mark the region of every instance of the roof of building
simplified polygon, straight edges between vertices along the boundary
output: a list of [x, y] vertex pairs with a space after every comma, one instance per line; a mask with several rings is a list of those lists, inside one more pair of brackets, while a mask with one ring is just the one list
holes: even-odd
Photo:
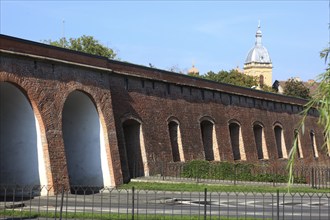
[[[318, 87], [320, 83], [314, 80], [310, 79], [311, 80], [305, 81], [299, 80], [302, 81], [303, 85], [309, 89], [310, 91], [310, 95], [314, 95], [316, 93], [317, 87]], [[287, 81], [279, 81], [279, 84], [284, 90], [285, 86], [285, 82]], [[299, 77], [295, 77], [295, 79], [299, 79]]]
[[267, 50], [262, 44], [262, 33], [260, 29], [260, 25], [258, 25], [258, 28], [256, 34], [256, 40], [255, 45], [249, 52], [245, 61], [245, 64], [252, 63], [271, 63], [271, 60], [269, 54]]
[[306, 100], [298, 98], [257, 90], [209, 80], [198, 77], [189, 76], [184, 74], [180, 74], [172, 72], [121, 61], [107, 59], [107, 58], [67, 49], [30, 41], [13, 37], [0, 34], [0, 54], [9, 54], [19, 56], [28, 57], [32, 59], [40, 59], [54, 63], [63, 63], [67, 65], [79, 66], [80, 67], [96, 69], [100, 71], [112, 74], [118, 74], [147, 79], [167, 83], [190, 87], [194, 87], [208, 90], [222, 92], [235, 95], [243, 95], [246, 97], [251, 97], [264, 100], [269, 100], [284, 103], [289, 103], [297, 105], [306, 105]]

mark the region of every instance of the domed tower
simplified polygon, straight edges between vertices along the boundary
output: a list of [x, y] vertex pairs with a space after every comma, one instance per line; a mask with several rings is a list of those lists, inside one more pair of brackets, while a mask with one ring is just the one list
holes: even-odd
[[195, 76], [199, 76], [199, 71], [194, 65], [193, 63], [192, 68], [191, 67], [188, 71], [188, 75]]
[[259, 86], [262, 87], [263, 85], [272, 86], [272, 63], [269, 54], [267, 50], [262, 44], [262, 33], [260, 29], [260, 25], [259, 23], [258, 28], [256, 34], [256, 40], [255, 45], [249, 52], [245, 61], [244, 66], [244, 73], [251, 76], [255, 76], [258, 77], [259, 81]]

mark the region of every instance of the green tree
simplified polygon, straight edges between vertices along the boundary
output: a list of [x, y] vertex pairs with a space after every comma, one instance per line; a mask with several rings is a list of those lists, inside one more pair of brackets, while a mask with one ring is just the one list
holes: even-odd
[[[330, 152], [330, 66], [328, 62], [328, 67], [325, 73], [320, 74], [317, 79], [320, 83], [317, 88], [315, 93], [312, 96], [309, 102], [305, 106], [304, 110], [302, 112], [302, 119], [299, 125], [298, 130], [304, 133], [305, 127], [305, 121], [311, 109], [315, 109], [319, 111], [319, 116], [318, 123], [323, 127], [324, 139], [324, 143], [322, 147], [326, 149], [329, 154]], [[297, 155], [298, 143], [298, 135], [294, 140], [290, 153], [289, 159], [287, 167], [289, 171], [289, 184], [292, 184], [294, 180], [293, 175], [293, 170], [295, 159]], [[328, 61], [329, 47], [320, 53], [321, 58], [324, 58], [326, 63]]]
[[285, 82], [284, 89], [284, 94], [290, 96], [298, 97], [306, 99], [310, 99], [310, 91], [303, 83], [303, 82], [293, 78], [290, 78], [289, 80]]
[[252, 87], [258, 85], [257, 79], [256, 78], [239, 72], [239, 71], [233, 69], [229, 71], [230, 72], [222, 70], [217, 73], [210, 71], [203, 75], [202, 78], [218, 82], [231, 84], [234, 85], [251, 88]]
[[97, 40], [92, 36], [88, 36], [84, 35], [83, 36], [76, 38], [70, 38], [68, 41], [66, 38], [62, 38], [57, 41], [48, 40], [44, 41], [44, 42], [54, 46], [65, 48], [73, 50], [87, 53], [100, 56], [106, 57], [110, 59], [116, 59], [117, 55], [114, 51], [114, 50], [103, 45]]

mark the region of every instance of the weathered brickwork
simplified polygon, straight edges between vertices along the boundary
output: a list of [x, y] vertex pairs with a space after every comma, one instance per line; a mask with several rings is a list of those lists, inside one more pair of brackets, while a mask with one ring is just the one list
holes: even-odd
[[[234, 157], [230, 136], [229, 123], [234, 122], [240, 125], [241, 135], [244, 152], [240, 159], [255, 163], [259, 161], [253, 126], [257, 124], [262, 126], [268, 158], [263, 163], [283, 165], [287, 161], [278, 157], [274, 130], [275, 124], [282, 127], [288, 153], [294, 137], [294, 131], [301, 118], [299, 114], [305, 104], [304, 100], [218, 83], [145, 67], [88, 55], [13, 38], [1, 35], [0, 42], [1, 55], [0, 82], [9, 82], [20, 88], [30, 102], [37, 119], [41, 125], [42, 144], [44, 153], [48, 181], [49, 185], [62, 184], [69, 186], [69, 178], [62, 131], [62, 114], [64, 103], [71, 92], [78, 90], [87, 94], [95, 105], [103, 127], [106, 150], [113, 186], [129, 180], [134, 175], [132, 169], [133, 163], [128, 161], [129, 153], [138, 153], [144, 163], [144, 176], [155, 169], [149, 165], [159, 161], [169, 162], [173, 161], [169, 124], [173, 118], [178, 124], [184, 160], [203, 159], [211, 153], [204, 150], [201, 128], [201, 122], [208, 119], [215, 132], [208, 132], [208, 136], [216, 136], [207, 145], [217, 144], [218, 149], [206, 148], [213, 151], [214, 160], [234, 162]], [[306, 122], [306, 133], [299, 136], [304, 158], [298, 159], [297, 163], [316, 165], [330, 165], [329, 158], [321, 147], [323, 140], [322, 128], [317, 125], [317, 111], [312, 111]], [[131, 127], [123, 128], [123, 123], [129, 120], [136, 121], [135, 127], [140, 125], [143, 136], [134, 136], [136, 140], [132, 145], [145, 148], [138, 151], [127, 151], [125, 144], [125, 131], [140, 130]], [[318, 158], [314, 157], [310, 131], [313, 131], [318, 152]], [[176, 160], [182, 156], [177, 155]]]

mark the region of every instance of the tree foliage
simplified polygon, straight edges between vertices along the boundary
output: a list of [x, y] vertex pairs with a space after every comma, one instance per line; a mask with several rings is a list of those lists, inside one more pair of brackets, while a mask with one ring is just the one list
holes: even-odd
[[304, 85], [302, 81], [298, 81], [297, 79], [291, 78], [289, 80], [285, 82], [284, 90], [284, 94], [289, 96], [300, 97], [300, 98], [309, 99], [310, 97], [310, 92], [309, 88], [308, 88]]
[[[323, 128], [324, 139], [324, 143], [322, 147], [325, 148], [328, 153], [330, 153], [330, 66], [328, 62], [328, 67], [325, 73], [320, 74], [317, 79], [320, 83], [317, 88], [315, 93], [312, 96], [310, 100], [306, 105], [302, 113], [302, 119], [299, 125], [298, 130], [304, 133], [305, 127], [305, 121], [311, 109], [316, 109], [319, 113], [319, 117], [318, 122]], [[294, 140], [290, 153], [289, 159], [287, 167], [289, 171], [290, 180], [289, 178], [289, 184], [292, 184], [294, 180], [293, 175], [293, 170], [295, 159], [297, 155], [298, 143], [298, 135]], [[321, 58], [325, 58], [326, 63], [328, 59], [329, 50], [328, 48], [321, 52]]]
[[84, 35], [83, 36], [76, 38], [70, 38], [68, 41], [65, 37], [60, 39], [57, 41], [48, 40], [44, 42], [50, 45], [69, 49], [86, 53], [101, 56], [106, 57], [110, 59], [116, 59], [117, 54], [114, 51], [114, 50], [103, 45], [97, 40], [92, 36], [88, 36]]
[[251, 88], [252, 87], [258, 85], [258, 82], [256, 78], [239, 72], [239, 71], [233, 69], [229, 71], [226, 71], [222, 70], [217, 73], [210, 71], [205, 74], [201, 76], [202, 78], [218, 82], [231, 84], [234, 85]]

